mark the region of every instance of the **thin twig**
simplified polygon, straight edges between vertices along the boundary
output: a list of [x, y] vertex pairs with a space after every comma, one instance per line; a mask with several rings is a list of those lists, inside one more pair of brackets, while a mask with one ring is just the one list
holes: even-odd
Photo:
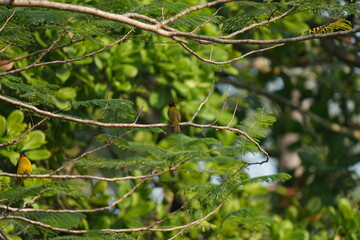
[[32, 198], [32, 199], [28, 201], [24, 201], [23, 207], [21, 208], [24, 208], [31, 205], [41, 197], [46, 191], [46, 189], [42, 189], [44, 190], [40, 191], [40, 193]]
[[183, 232], [187, 230], [187, 228], [183, 228], [185, 229], [182, 229], [172, 237], [167, 240], [172, 240], [176, 238], [182, 234]]
[[[29, 54], [14, 58], [9, 60], [5, 62], [0, 63], [0, 66], [8, 64], [12, 62], [13, 62], [27, 58], [38, 54], [43, 52], [47, 51], [47, 47], [46, 49], [41, 49], [33, 52]], [[52, 51], [61, 48], [63, 48], [69, 46], [73, 44], [80, 43], [78, 42], [84, 41], [84, 39], [80, 39], [78, 40], [70, 41], [69, 43], [61, 45], [55, 46], [50, 50]], [[10, 45], [6, 46], [9, 47]]]
[[230, 127], [230, 126], [233, 121], [235, 117], [236, 112], [238, 107], [238, 101], [237, 99], [236, 103], [232, 116], [232, 117], [228, 125], [226, 126], [229, 127]]
[[10, 238], [6, 236], [4, 232], [3, 233], [2, 229], [0, 229], [0, 235], [1, 239], [6, 240], [12, 240]]
[[225, 97], [223, 103], [222, 108], [219, 114], [215, 120], [212, 124], [213, 125], [218, 121], [223, 113], [224, 109], [225, 111], [226, 102], [227, 104], [228, 94], [229, 84], [227, 84], [226, 92], [225, 93]]
[[109, 104], [109, 100], [108, 96], [110, 91], [110, 88], [107, 92], [106, 96], [106, 100], [107, 100], [105, 105], [102, 111], [102, 112], [93, 120], [98, 121], [101, 116], [105, 113], [108, 108]]
[[[8, 45], [4, 47], [4, 48], [0, 50], [0, 54], [1, 53], [7, 50], [11, 45], [9, 43]], [[0, 65], [0, 66], [8, 64], [10, 62], [5, 62], [5, 64], [1, 62]]]
[[60, 167], [55, 170], [49, 174], [51, 176], [56, 174], [70, 165], [74, 164], [75, 162], [84, 157], [88, 155], [101, 150], [109, 146], [122, 137], [127, 134], [129, 133], [127, 132], [117, 137], [103, 145], [99, 147], [88, 151], [83, 153], [77, 157], [75, 158], [74, 158], [67, 163]]
[[250, 55], [261, 52], [270, 50], [271, 49], [284, 45], [284, 43], [278, 44], [272, 46], [259, 49], [255, 50], [253, 50], [239, 57], [233, 58], [227, 61], [219, 62], [204, 58], [199, 55], [194, 51], [192, 50], [186, 45], [182, 43], [179, 43], [182, 47], [197, 58], [204, 62], [210, 63], [216, 65], [221, 65], [228, 64], [233, 62], [244, 58]]
[[198, 26], [193, 30], [189, 33], [192, 33], [193, 34], [203, 27], [205, 25], [211, 21], [216, 14], [217, 16], [217, 13], [224, 7], [221, 7], [217, 9], [215, 13], [212, 14], [208, 19]]
[[263, 21], [259, 23], [256, 23], [242, 29], [232, 33], [226, 36], [220, 36], [220, 38], [225, 39], [227, 39], [235, 36], [256, 27], [260, 26], [273, 22], [282, 18], [283, 18], [288, 15], [295, 9], [296, 9], [296, 5], [293, 6], [293, 7], [284, 13], [279, 16], [272, 18], [273, 19]]
[[40, 55], [33, 63], [32, 65], [36, 65], [46, 54], [50, 52], [57, 43], [65, 36], [66, 32], [67, 31], [63, 31], [55, 41], [51, 44], [49, 48], [48, 48], [42, 53]]
[[136, 118], [133, 123], [136, 124], [138, 120], [139, 119], [144, 107], [144, 106], [143, 102], [142, 105], [136, 117]]
[[206, 103], [209, 99], [210, 95], [211, 95], [215, 85], [215, 81], [214, 83], [215, 80], [213, 80], [211, 87], [207, 96], [204, 100], [199, 106], [195, 113], [193, 115], [189, 122], [193, 122], [195, 118], [200, 111], [203, 106], [203, 105], [207, 104]]
[[0, 27], [0, 32], [4, 29], [7, 24], [14, 15], [16, 11], [16, 9], [14, 9], [12, 13], [7, 19], [1, 28]]
[[31, 127], [31, 128], [27, 130], [20, 136], [14, 140], [9, 142], [2, 143], [1, 142], [0, 147], [3, 147], [17, 144], [18, 143], [23, 140], [26, 135], [27, 135], [34, 129], [50, 118], [48, 117], [46, 117], [40, 121], [36, 124]]
[[134, 30], [132, 29], [120, 39], [115, 41], [114, 42], [107, 45], [102, 48], [101, 48], [90, 53], [84, 54], [83, 56], [66, 60], [57, 60], [48, 62], [33, 64], [27, 66], [22, 68], [0, 73], [0, 76], [2, 76], [17, 73], [22, 71], [27, 70], [31, 68], [37, 67], [54, 64], [61, 64], [73, 62], [78, 61], [83, 59], [94, 55], [101, 52], [126, 39], [126, 37]]

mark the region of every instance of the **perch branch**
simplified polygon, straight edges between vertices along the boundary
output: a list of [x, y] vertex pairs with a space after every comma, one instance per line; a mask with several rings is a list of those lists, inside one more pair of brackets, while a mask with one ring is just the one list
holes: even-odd
[[[54, 118], [86, 125], [92, 125], [101, 127], [114, 128], [158, 128], [172, 126], [169, 124], [162, 123], [148, 124], [126, 123], [105, 123], [92, 120], [86, 120], [68, 116], [57, 114], [39, 109], [37, 107], [0, 95], [0, 100], [8, 102], [14, 105], [28, 109], [44, 116]], [[220, 130], [225, 130], [237, 132], [245, 137], [250, 141], [256, 145], [258, 149], [266, 155], [266, 160], [258, 163], [261, 164], [267, 162], [269, 158], [269, 156], [267, 152], [261, 148], [259, 144], [246, 133], [238, 129], [225, 126], [217, 126], [210, 124], [201, 125], [190, 122], [183, 122], [178, 125], [185, 126], [190, 126], [200, 128], [210, 128]], [[200, 110], [207, 100], [205, 99], [193, 116], [194, 119]], [[59, 171], [62, 169], [60, 169], [55, 171]], [[209, 94], [207, 98], [208, 100]]]

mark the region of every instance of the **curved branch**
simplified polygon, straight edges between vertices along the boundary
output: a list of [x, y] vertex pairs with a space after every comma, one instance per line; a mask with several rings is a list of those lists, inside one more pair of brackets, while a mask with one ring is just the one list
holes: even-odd
[[[89, 53], [83, 55], [83, 56], [76, 58], [64, 60], [58, 60], [47, 62], [41, 63], [37, 63], [35, 62], [32, 64], [22, 68], [0, 73], [0, 76], [3, 76], [16, 73], [36, 67], [48, 65], [53, 64], [67, 63], [81, 60], [87, 57], [92, 56], [105, 50], [113, 46], [114, 45], [119, 43], [125, 40], [128, 35], [134, 30], [132, 29], [121, 38], [99, 49]], [[50, 48], [43, 51], [43, 54], [45, 54], [51, 50], [52, 49], [51, 45]]]
[[[209, 43], [232, 44], [255, 44], [264, 45], [285, 43], [302, 41], [314, 39], [338, 36], [342, 36], [360, 32], [360, 28], [344, 31], [322, 34], [316, 34], [273, 40], [264, 40], [242, 39], [234, 40], [222, 39], [218, 37], [214, 37], [183, 32], [168, 27], [165, 25], [173, 22], [191, 12], [224, 3], [236, 1], [234, 0], [220, 0], [191, 7], [176, 15], [171, 18], [166, 20], [159, 24], [151, 24], [142, 22], [131, 18], [135, 16], [140, 19], [142, 18], [151, 23], [155, 23], [157, 20], [139, 14], [133, 15], [109, 13], [95, 8], [70, 4], [47, 1], [37, 0], [27, 1], [29, 0], [14, 0], [10, 2], [6, 0], [0, 0], [0, 5], [30, 7], [35, 7], [48, 8], [75, 12], [89, 14], [110, 20], [124, 23], [144, 30], [153, 32], [159, 35], [169, 38], [184, 37], [198, 41], [206, 41]], [[177, 38], [177, 41], [185, 43], [187, 42]]]
[[102, 177], [90, 175], [53, 175], [52, 173], [48, 174], [39, 174], [21, 175], [12, 173], [2, 172], [1, 171], [0, 176], [3, 176], [17, 178], [29, 178], [50, 179], [75, 179], [94, 180], [110, 182], [114, 182], [128, 180], [150, 179], [150, 178], [154, 177], [159, 176], [170, 171], [176, 170], [178, 167], [185, 163], [188, 159], [185, 160], [165, 170], [161, 171], [160, 172], [147, 175], [134, 176], [118, 177], [106, 178], [108, 177]]
[[[30, 57], [46, 51], [48, 50], [47, 47], [46, 49], [42, 49], [38, 50], [26, 55], [22, 56], [7, 60], [8, 61], [0, 62], [0, 66], [9, 64], [9, 63], [13, 62]], [[52, 51], [61, 48], [69, 46], [73, 44], [79, 43], [80, 42], [85, 40], [83, 39], [77, 39], [79, 40], [74, 40], [62, 45], [55, 46], [50, 50]]]
[[211, 43], [228, 44], [243, 44], [262, 45], [279, 44], [284, 43], [297, 42], [315, 39], [318, 39], [330, 37], [350, 35], [355, 33], [360, 32], [360, 27], [351, 30], [335, 32], [323, 34], [318, 34], [304, 35], [300, 36], [281, 39], [267, 40], [242, 39], [233, 40], [221, 39], [217, 37], [193, 34], [185, 32], [172, 32], [170, 35], [173, 37], [185, 37], [195, 40], [193, 39], [199, 40], [203, 40], [207, 41]]
[[197, 124], [189, 122], [186, 122], [179, 125], [186, 126], [190, 126], [198, 128], [210, 128], [220, 130], [225, 130], [232, 131], [244, 136], [245, 137], [257, 147], [259, 151], [263, 153], [266, 157], [266, 159], [260, 162], [251, 163], [254, 164], [262, 164], [268, 162], [269, 158], [270, 158], [268, 152], [265, 151], [260, 145], [260, 144], [250, 137], [248, 134], [241, 130], [236, 128], [225, 126], [218, 126], [210, 124], [204, 125]]
[[189, 48], [189, 47], [182, 43], [179, 44], [186, 50], [197, 58], [204, 62], [205, 62], [217, 65], [223, 65], [228, 64], [233, 62], [244, 58], [250, 55], [261, 52], [269, 50], [284, 45], [284, 43], [278, 44], [272, 46], [259, 49], [248, 52], [239, 57], [233, 58], [227, 61], [219, 62], [204, 58], [199, 55], [194, 51]]
[[[119, 14], [111, 13], [94, 8], [90, 7], [77, 5], [73, 4], [62, 3], [49, 1], [37, 0], [27, 1], [29, 0], [16, 0], [10, 1], [4, 0], [0, 0], [0, 5], [14, 6], [29, 7], [35, 7], [48, 8], [60, 10], [69, 11], [88, 14], [106, 19], [124, 23], [129, 25], [135, 27], [150, 31], [155, 32], [167, 37], [171, 37], [168, 31], [162, 29], [155, 25], [144, 23], [140, 21], [135, 20], [129, 17], [129, 15], [123, 14]], [[138, 17], [141, 15], [139, 14], [136, 16]], [[145, 16], [144, 18], [149, 19]]]
[[[58, 114], [42, 110], [34, 106], [12, 99], [0, 95], [0, 100], [8, 102], [14, 105], [28, 109], [44, 116], [78, 123], [88, 125], [92, 125], [101, 127], [112, 128], [158, 128], [171, 126], [171, 124], [160, 123], [150, 124], [125, 123], [106, 123], [100, 122], [93, 120], [86, 120], [68, 116]], [[218, 126], [210, 124], [203, 125], [197, 124], [190, 122], [183, 122], [178, 125], [183, 126], [190, 126], [200, 128], [210, 128], [220, 130], [224, 130], [236, 132], [242, 135], [247, 138], [250, 142], [254, 143], [260, 152], [264, 153], [266, 160], [256, 163], [257, 164], [263, 164], [269, 160], [269, 154], [265, 150], [261, 148], [260, 144], [257, 142], [246, 133], [239, 129], [225, 126]], [[60, 167], [62, 168], [51, 174], [54, 174], [62, 169], [64, 167]], [[75, 158], [71, 162], [75, 161]], [[82, 154], [86, 155], [87, 153]]]
[[[168, 232], [176, 230], [180, 230], [191, 226], [199, 223], [205, 220], [214, 214], [223, 206], [225, 202], [222, 202], [212, 211], [203, 217], [186, 224], [174, 227], [166, 228], [162, 228], [144, 227], [129, 229], [101, 229], [101, 231], [106, 232], [112, 232], [116, 233], [125, 232], [138, 232], [142, 231], [163, 232]], [[56, 227], [54, 227], [50, 225], [24, 217], [20, 216], [6, 215], [8, 216], [2, 216], [1, 215], [0, 220], [4, 219], [8, 219], [19, 220], [29, 223], [36, 226], [40, 226], [55, 231], [70, 233], [77, 234], [83, 234], [88, 232], [88, 230], [75, 230]]]

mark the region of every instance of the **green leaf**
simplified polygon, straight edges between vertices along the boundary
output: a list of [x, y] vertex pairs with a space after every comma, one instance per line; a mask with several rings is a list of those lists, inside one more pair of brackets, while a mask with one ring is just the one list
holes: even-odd
[[74, 88], [70, 87], [65, 87], [60, 89], [55, 93], [58, 98], [63, 99], [74, 99], [76, 96], [76, 90]]
[[26, 217], [52, 226], [55, 227], [70, 229], [74, 228], [81, 220], [85, 218], [85, 215], [80, 213], [51, 213], [31, 212], [33, 213], [28, 213], [27, 212]]
[[5, 117], [4, 117], [0, 115], [0, 137], [3, 137], [5, 135], [6, 131], [6, 127], [7, 123]]
[[9, 136], [13, 136], [20, 132], [24, 131], [26, 125], [24, 123], [23, 125], [24, 116], [23, 112], [19, 110], [13, 110], [15, 111], [11, 112], [7, 119], [7, 132]]
[[38, 148], [45, 144], [46, 144], [46, 139], [45, 135], [42, 131], [38, 130], [35, 130], [28, 134], [20, 144], [21, 150], [29, 150]]
[[67, 81], [71, 75], [71, 71], [68, 66], [64, 64], [65, 65], [61, 65], [63, 66], [57, 70], [59, 71], [56, 71], [56, 74], [55, 74], [57, 78], [59, 78], [62, 82], [63, 83]]
[[26, 151], [26, 156], [30, 158], [31, 161], [34, 161], [48, 159], [51, 155], [51, 154], [48, 150], [42, 149], [38, 149], [40, 150], [36, 150]]
[[341, 198], [338, 202], [338, 206], [342, 214], [345, 219], [349, 219], [353, 218], [353, 215], [354, 213], [351, 206], [350, 202], [345, 198]]
[[15, 166], [16, 166], [19, 156], [19, 153], [14, 151], [9, 151], [4, 149], [0, 149], [0, 155], [4, 156], [10, 159], [11, 163]]
[[138, 74], [138, 70], [135, 66], [128, 64], [124, 64], [123, 66], [122, 64], [123, 74], [127, 77], [133, 78]]

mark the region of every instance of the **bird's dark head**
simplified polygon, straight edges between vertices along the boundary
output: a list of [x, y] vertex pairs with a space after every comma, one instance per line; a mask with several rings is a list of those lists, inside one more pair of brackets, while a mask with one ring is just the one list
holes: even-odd
[[21, 154], [19, 155], [26, 156], [25, 152], [23, 151], [19, 153]]
[[176, 106], [174, 102], [168, 102], [168, 106], [171, 107], [175, 107]]

